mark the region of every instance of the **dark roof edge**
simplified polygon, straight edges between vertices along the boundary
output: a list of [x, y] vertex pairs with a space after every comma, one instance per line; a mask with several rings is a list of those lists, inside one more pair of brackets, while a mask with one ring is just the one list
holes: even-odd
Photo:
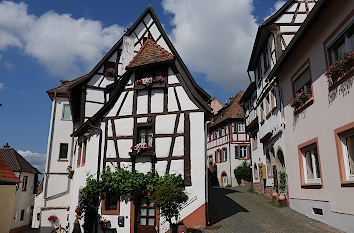
[[254, 80], [252, 83], [250, 83], [245, 92], [241, 98], [239, 102], [241, 105], [245, 103], [256, 89], [256, 84]]
[[267, 78], [267, 80], [269, 80], [273, 78], [277, 73], [283, 62], [284, 62], [288, 55], [296, 44], [298, 43], [298, 39], [303, 35], [308, 26], [312, 26], [311, 24], [314, 19], [314, 18], [320, 10], [328, 0], [319, 0], [315, 5], [300, 27], [299, 29], [289, 44], [286, 48], [269, 74]]

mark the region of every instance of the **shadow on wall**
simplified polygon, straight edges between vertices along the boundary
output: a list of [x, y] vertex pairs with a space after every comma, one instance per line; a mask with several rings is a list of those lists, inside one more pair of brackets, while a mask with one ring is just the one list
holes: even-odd
[[248, 212], [248, 210], [247, 210], [227, 196], [227, 194], [238, 192], [239, 191], [234, 190], [221, 188], [217, 187], [209, 187], [209, 200], [208, 205], [209, 221], [211, 225], [216, 223], [224, 219], [236, 214], [240, 212]]
[[350, 90], [353, 85], [353, 83], [354, 77], [351, 77], [336, 88], [329, 92], [328, 97], [328, 106], [330, 107], [336, 98], [340, 95], [341, 95], [344, 97], [350, 93]]
[[220, 187], [220, 186], [217, 175], [217, 166], [214, 166], [213, 171], [212, 173], [208, 168], [208, 172], [209, 184], [211, 186], [215, 186]]

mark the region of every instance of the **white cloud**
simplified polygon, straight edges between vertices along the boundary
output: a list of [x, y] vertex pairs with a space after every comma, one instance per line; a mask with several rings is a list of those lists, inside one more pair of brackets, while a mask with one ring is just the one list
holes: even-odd
[[279, 0], [274, 3], [274, 7], [273, 7], [269, 10], [269, 14], [263, 19], [265, 20], [269, 18], [271, 16], [283, 6], [286, 2], [287, 1]]
[[43, 154], [32, 152], [28, 150], [24, 151], [20, 150], [16, 151], [23, 156], [32, 166], [37, 168], [40, 172], [44, 173], [45, 169], [46, 158], [46, 154]]
[[24, 3], [16, 3], [9, 1], [0, 2], [0, 35], [0, 51], [12, 47], [16, 47], [20, 49], [25, 53], [34, 57], [47, 68], [52, 75], [60, 77], [64, 77], [70, 75], [77, 75], [83, 72], [87, 72], [103, 55], [120, 38], [124, 31], [123, 27], [116, 25], [105, 27], [98, 21], [85, 18], [76, 19], [69, 14], [60, 14], [50, 11], [38, 17], [34, 15], [29, 14], [27, 10], [28, 6]]
[[221, 0], [216, 2], [213, 0], [163, 0], [163, 6], [166, 11], [174, 15], [171, 22], [174, 27], [172, 31], [171, 37], [182, 58], [192, 71], [205, 73], [208, 80], [228, 90], [241, 88], [245, 88], [249, 82], [246, 70], [251, 53], [257, 27], [256, 20], [252, 13], [253, 9], [252, 0]]
[[4, 87], [4, 83], [0, 82], [0, 89], [1, 91]]

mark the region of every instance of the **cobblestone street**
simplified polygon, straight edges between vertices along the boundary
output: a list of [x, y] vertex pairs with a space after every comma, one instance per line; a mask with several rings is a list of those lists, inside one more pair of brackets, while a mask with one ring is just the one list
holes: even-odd
[[258, 232], [285, 233], [296, 232], [309, 233], [342, 232], [328, 225], [300, 214], [289, 208], [280, 208], [272, 205], [267, 198], [262, 195], [247, 192], [248, 186], [241, 186], [243, 187], [223, 188], [212, 187], [209, 196], [209, 211], [210, 221], [212, 225], [203, 230], [205, 233], [214, 233]]

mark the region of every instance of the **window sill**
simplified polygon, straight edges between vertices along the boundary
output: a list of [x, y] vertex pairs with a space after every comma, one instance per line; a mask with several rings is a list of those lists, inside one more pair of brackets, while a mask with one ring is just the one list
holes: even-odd
[[66, 159], [58, 159], [57, 162], [70, 162]]
[[299, 107], [294, 109], [294, 115], [297, 115], [303, 111], [311, 105], [312, 105], [314, 101], [313, 97], [312, 97], [300, 106]]
[[309, 183], [301, 184], [301, 188], [306, 189], [321, 189], [322, 187], [322, 183], [320, 182], [312, 182], [314, 183]]
[[354, 187], [354, 180], [348, 180], [346, 181], [342, 181], [341, 183], [341, 187]]

